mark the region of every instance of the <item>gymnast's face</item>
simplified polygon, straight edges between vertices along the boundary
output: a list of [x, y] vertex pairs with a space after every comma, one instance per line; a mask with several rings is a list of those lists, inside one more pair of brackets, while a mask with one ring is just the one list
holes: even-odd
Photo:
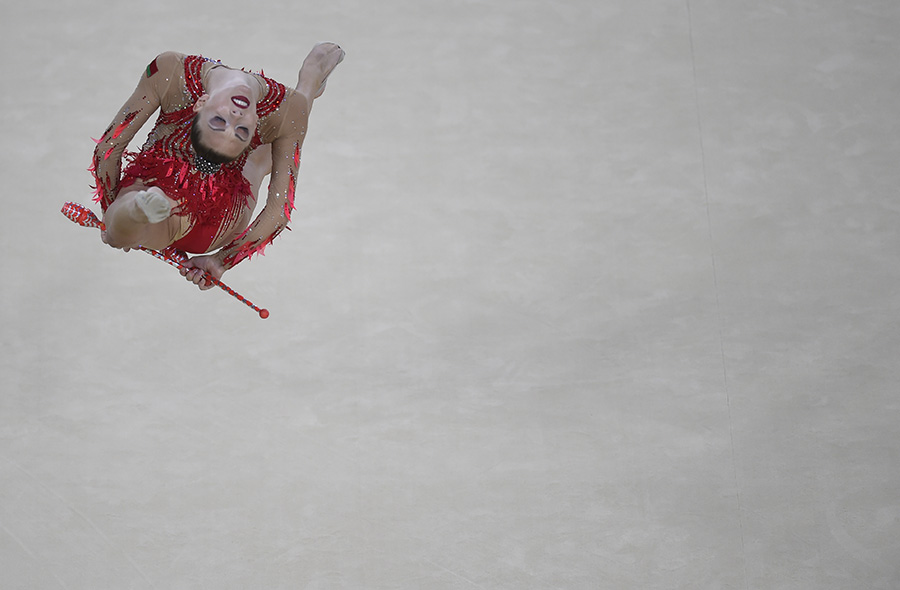
[[237, 158], [249, 145], [254, 135], [258, 121], [255, 102], [249, 97], [253, 95], [249, 88], [234, 87], [211, 96], [204, 93], [192, 108], [197, 115], [201, 141], [204, 146], [232, 159]]

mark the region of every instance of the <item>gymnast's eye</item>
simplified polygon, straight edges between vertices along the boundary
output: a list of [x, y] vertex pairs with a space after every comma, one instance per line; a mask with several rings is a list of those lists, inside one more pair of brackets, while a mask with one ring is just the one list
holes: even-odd
[[213, 130], [220, 131], [224, 131], [227, 125], [225, 120], [221, 117], [215, 116], [210, 119], [209, 125]]
[[236, 128], [235, 132], [238, 138], [242, 141], [247, 141], [249, 138], [249, 128], [241, 126]]

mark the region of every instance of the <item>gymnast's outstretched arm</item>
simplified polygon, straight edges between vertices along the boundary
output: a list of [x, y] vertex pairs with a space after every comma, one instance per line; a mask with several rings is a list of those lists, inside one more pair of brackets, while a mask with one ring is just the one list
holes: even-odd
[[176, 53], [163, 53], [151, 62], [141, 76], [140, 80], [131, 96], [119, 110], [106, 130], [97, 142], [94, 152], [91, 170], [95, 178], [96, 200], [100, 203], [104, 212], [115, 199], [118, 193], [122, 162], [122, 157], [126, 148], [138, 131], [158, 109], [180, 63]]

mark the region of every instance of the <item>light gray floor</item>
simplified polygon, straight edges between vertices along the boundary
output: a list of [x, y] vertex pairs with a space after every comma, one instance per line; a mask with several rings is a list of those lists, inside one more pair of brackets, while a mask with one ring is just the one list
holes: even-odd
[[[0, 587], [14, 589], [470, 589], [895, 589], [900, 587], [899, 270], [900, 4], [892, 1], [470, 1], [192, 2], [93, 2], [6, 2], [1, 27], [3, 230], [0, 234]], [[304, 154], [295, 222], [264, 256], [225, 275], [230, 285], [272, 312], [266, 322], [219, 290], [201, 293], [148, 255], [116, 252], [57, 212], [66, 199], [88, 203], [90, 150], [151, 59], [164, 49], [200, 53], [292, 83], [309, 47], [325, 39], [339, 41], [349, 52], [314, 111]]]

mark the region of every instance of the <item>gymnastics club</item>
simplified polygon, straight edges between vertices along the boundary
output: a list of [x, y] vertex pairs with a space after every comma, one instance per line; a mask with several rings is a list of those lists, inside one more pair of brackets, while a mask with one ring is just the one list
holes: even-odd
[[[72, 221], [84, 227], [92, 227], [104, 230], [105, 226], [91, 210], [77, 203], [67, 201], [60, 212]], [[269, 315], [268, 309], [258, 307], [235, 291], [223, 282], [206, 273], [204, 279], [219, 287], [258, 313], [261, 319], [266, 319]], [[178, 269], [188, 269], [174, 258], [162, 252], [140, 246], [135, 247]]]

